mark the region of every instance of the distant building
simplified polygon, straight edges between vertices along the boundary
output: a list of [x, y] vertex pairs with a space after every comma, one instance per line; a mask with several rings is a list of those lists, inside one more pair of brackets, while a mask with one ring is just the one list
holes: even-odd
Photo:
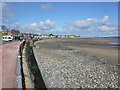
[[48, 34], [50, 35], [46, 34], [38, 34], [40, 35], [35, 35], [34, 38], [79, 38], [79, 36], [75, 35], [58, 35]]
[[69, 38], [76, 38], [78, 36], [74, 35], [68, 35]]

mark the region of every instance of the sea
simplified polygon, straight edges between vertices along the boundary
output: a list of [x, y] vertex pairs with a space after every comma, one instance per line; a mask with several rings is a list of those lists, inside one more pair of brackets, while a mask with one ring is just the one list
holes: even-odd
[[117, 43], [115, 42], [116, 43], [111, 42], [107, 43], [111, 45], [111, 47], [116, 47], [120, 48], [120, 36], [114, 36], [110, 38], [111, 40], [118, 41]]

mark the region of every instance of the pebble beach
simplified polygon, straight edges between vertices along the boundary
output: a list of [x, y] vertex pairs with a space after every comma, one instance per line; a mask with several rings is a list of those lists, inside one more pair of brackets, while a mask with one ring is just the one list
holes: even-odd
[[[92, 54], [82, 49], [83, 46], [85, 46], [85, 43], [80, 45], [78, 44], [73, 45], [73, 42], [69, 43], [69, 44], [65, 42], [69, 41], [73, 41], [71, 40], [62, 39], [55, 40], [57, 39], [53, 39], [49, 40], [41, 40], [34, 43], [34, 45], [33, 49], [36, 60], [44, 81], [46, 85], [47, 88], [118, 88], [119, 86], [119, 82], [118, 82], [120, 70], [119, 72], [119, 64], [110, 61], [105, 58], [97, 56], [92, 53]], [[87, 45], [86, 47], [88, 47]], [[114, 51], [114, 48], [113, 49]]]

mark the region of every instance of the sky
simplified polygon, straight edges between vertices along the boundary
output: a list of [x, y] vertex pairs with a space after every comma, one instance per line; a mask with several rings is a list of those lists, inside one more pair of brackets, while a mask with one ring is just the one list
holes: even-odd
[[113, 36], [118, 35], [118, 3], [116, 2], [5, 2], [7, 3], [2, 3], [2, 24], [4, 24], [8, 26], [10, 23], [11, 28], [21, 29], [20, 30], [21, 32], [28, 33], [47, 34], [51, 34], [66, 35], [73, 34], [83, 36]]

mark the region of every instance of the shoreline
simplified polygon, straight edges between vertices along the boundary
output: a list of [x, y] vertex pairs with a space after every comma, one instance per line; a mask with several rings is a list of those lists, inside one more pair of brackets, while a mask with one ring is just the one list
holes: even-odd
[[[107, 50], [110, 49], [109, 47], [98, 46], [91, 44], [93, 45], [86, 43], [89, 41], [82, 39], [79, 43], [78, 40], [72, 39], [46, 39], [44, 40], [36, 41], [33, 48], [34, 54], [39, 68], [41, 72], [42, 76], [47, 88], [79, 88], [83, 87], [82, 88], [88, 87], [86, 88], [106, 88], [110, 87], [113, 88], [117, 88], [118, 86], [118, 71], [119, 73], [118, 66], [119, 66], [116, 62], [114, 63], [108, 62], [106, 59], [98, 57], [95, 55], [91, 53], [84, 50], [84, 48], [88, 47], [92, 49], [93, 48], [102, 48]], [[111, 48], [112, 51], [113, 50], [118, 50], [115, 48]], [[93, 49], [93, 51], [97, 51], [95, 50]]]
[[[103, 39], [99, 38], [98, 39], [94, 38], [82, 39], [84, 38], [80, 39], [50, 39], [48, 40], [49, 39], [45, 39], [49, 42], [49, 40], [51, 40], [53, 43], [61, 43], [61, 45], [66, 46], [73, 48], [75, 48], [81, 50], [82, 50], [87, 53], [91, 54], [91, 55], [100, 57], [108, 60], [109, 61], [116, 63], [119, 63], [118, 58], [118, 54], [119, 48], [117, 47], [113, 47], [109, 44], [107, 43], [111, 42], [114, 43], [118, 42], [113, 40], [107, 39], [105, 39], [101, 38]], [[44, 42], [45, 41], [43, 40], [39, 42], [43, 42], [42, 41]]]

